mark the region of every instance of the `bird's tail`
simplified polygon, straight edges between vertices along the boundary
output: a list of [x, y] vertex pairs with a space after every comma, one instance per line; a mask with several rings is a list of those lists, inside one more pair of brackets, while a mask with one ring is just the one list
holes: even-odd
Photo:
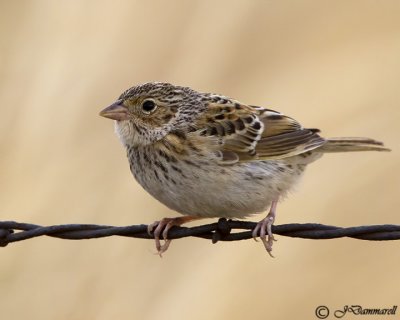
[[369, 138], [351, 137], [342, 137], [340, 138], [329, 138], [326, 143], [319, 148], [322, 152], [343, 152], [364, 151], [392, 151], [385, 147], [382, 142], [374, 140]]

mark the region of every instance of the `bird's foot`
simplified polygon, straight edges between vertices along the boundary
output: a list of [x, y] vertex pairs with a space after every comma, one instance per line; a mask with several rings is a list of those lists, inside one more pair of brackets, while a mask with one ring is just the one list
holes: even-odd
[[[149, 235], [153, 235], [155, 240], [157, 253], [161, 258], [164, 252], [166, 252], [171, 242], [168, 238], [168, 231], [174, 226], [179, 226], [187, 222], [197, 219], [196, 217], [188, 216], [183, 216], [185, 217], [164, 218], [160, 221], [156, 221], [148, 226], [147, 230]], [[161, 242], [160, 236], [161, 236], [164, 241], [162, 245]]]
[[258, 222], [256, 226], [253, 230], [252, 235], [254, 240], [257, 241], [257, 237], [259, 237], [262, 241], [266, 250], [271, 257], [275, 257], [271, 254], [272, 250], [273, 242], [276, 241], [273, 235], [272, 230], [272, 226], [275, 220], [275, 216], [277, 201], [274, 201], [271, 206], [271, 207], [270, 211], [266, 217], [259, 222]]

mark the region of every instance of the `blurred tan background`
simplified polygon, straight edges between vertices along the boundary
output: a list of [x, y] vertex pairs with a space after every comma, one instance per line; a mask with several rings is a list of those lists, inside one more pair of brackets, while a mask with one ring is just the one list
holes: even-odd
[[[278, 207], [277, 223], [312, 222], [344, 226], [393, 223], [400, 224], [399, 208], [400, 72], [400, 1], [287, 1], [283, 0], [219, 1], [0, 1], [0, 219], [41, 224], [86, 223], [121, 225], [146, 223], [175, 214], [150, 197], [131, 177], [124, 151], [113, 131], [112, 122], [98, 116], [98, 112], [113, 101], [122, 91], [135, 84], [155, 80], [190, 86], [198, 90], [221, 93], [245, 102], [274, 108], [294, 117], [307, 126], [321, 128], [325, 136], [367, 136], [382, 140], [394, 150], [390, 153], [329, 154], [310, 167], [297, 192]], [[367, 308], [400, 305], [400, 242], [368, 242], [349, 239], [318, 241], [279, 237], [274, 247], [275, 260], [268, 257], [261, 244], [250, 241], [212, 244], [200, 239], [175, 240], [162, 260], [155, 254], [154, 241], [116, 238], [82, 241], [74, 241], [40, 238], [0, 247], [0, 301], [1, 319], [315, 319], [316, 306], [325, 305], [333, 309], [357, 303]]]

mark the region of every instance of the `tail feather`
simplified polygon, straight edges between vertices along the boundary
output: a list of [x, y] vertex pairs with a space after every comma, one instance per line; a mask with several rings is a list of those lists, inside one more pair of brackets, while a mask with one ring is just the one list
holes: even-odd
[[319, 148], [322, 152], [343, 152], [364, 151], [392, 151], [385, 147], [382, 142], [374, 140], [369, 138], [349, 137], [343, 137], [341, 138], [331, 138], [327, 139], [326, 143]]

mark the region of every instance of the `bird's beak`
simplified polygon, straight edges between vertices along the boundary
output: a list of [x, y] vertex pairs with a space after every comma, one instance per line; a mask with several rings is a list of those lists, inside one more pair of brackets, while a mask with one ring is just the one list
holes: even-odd
[[99, 114], [101, 116], [118, 121], [127, 120], [129, 119], [129, 113], [127, 107], [124, 106], [121, 100], [116, 101], [116, 102], [102, 110]]

